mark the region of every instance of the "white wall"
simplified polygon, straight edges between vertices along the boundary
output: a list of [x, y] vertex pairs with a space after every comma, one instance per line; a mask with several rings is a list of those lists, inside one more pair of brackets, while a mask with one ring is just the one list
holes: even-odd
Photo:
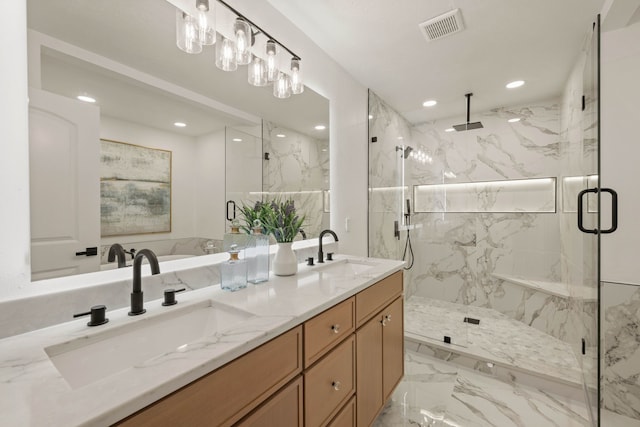
[[0, 198], [1, 202], [0, 217], [0, 296], [30, 282], [30, 232], [29, 209], [28, 132], [26, 25], [26, 0], [14, 0], [9, 2], [3, 2], [3, 12], [0, 16], [0, 26], [2, 33], [0, 40], [0, 79], [0, 92], [2, 96], [0, 103], [0, 119], [3, 136], [2, 153], [0, 157]]
[[[637, 216], [640, 211], [640, 202], [637, 173], [640, 156], [640, 134], [638, 130], [638, 122], [640, 118], [640, 85], [637, 80], [640, 75], [640, 22], [631, 26], [602, 34], [601, 94], [601, 186], [616, 189], [619, 197], [618, 230], [612, 234], [603, 235], [601, 240], [602, 244], [601, 275], [602, 281], [640, 284], [640, 262], [638, 262], [638, 238], [640, 234], [640, 223]], [[610, 211], [607, 197], [603, 196], [602, 216]], [[603, 218], [603, 226], [606, 227], [609, 221]]]

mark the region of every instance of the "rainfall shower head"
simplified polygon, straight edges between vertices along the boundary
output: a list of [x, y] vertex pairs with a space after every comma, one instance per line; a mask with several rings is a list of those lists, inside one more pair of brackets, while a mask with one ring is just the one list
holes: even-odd
[[404, 159], [407, 159], [412, 151], [413, 151], [413, 148], [410, 146], [396, 146], [396, 151], [401, 151], [401, 153]]
[[476, 129], [483, 128], [482, 122], [476, 122], [470, 123], [470, 99], [473, 94], [468, 92], [465, 96], [467, 100], [467, 110], [466, 123], [455, 125], [452, 127], [457, 131], [463, 131]]

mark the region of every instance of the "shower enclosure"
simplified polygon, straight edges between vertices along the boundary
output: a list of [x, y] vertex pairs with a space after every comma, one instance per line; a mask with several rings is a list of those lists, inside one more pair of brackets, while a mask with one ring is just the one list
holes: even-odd
[[[563, 92], [550, 99], [524, 105], [499, 107], [473, 115], [484, 126], [459, 132], [451, 126], [465, 121], [464, 117], [453, 117], [426, 123], [409, 123], [374, 93], [369, 92], [369, 256], [413, 260], [412, 268], [405, 271], [405, 318], [406, 338], [431, 349], [434, 355], [451, 354], [477, 368], [495, 373], [498, 368], [533, 378], [537, 376], [584, 391], [593, 425], [598, 425], [598, 369], [599, 233], [583, 233], [578, 227], [578, 216], [585, 231], [599, 229], [599, 25], [595, 23]], [[475, 93], [476, 98], [491, 95]]]

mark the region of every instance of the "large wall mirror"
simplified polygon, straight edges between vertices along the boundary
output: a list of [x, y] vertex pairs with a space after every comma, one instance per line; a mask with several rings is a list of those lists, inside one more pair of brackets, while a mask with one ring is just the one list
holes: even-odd
[[[288, 99], [274, 99], [271, 88], [249, 86], [246, 67], [239, 66], [236, 72], [225, 72], [215, 68], [213, 46], [196, 55], [185, 54], [175, 46], [175, 7], [167, 1], [150, 0], [95, 2], [72, 0], [28, 0], [32, 270], [32, 281], [113, 268], [105, 257], [111, 244], [121, 243], [127, 251], [149, 247], [165, 260], [216, 252], [227, 226], [226, 200], [248, 203], [278, 195], [294, 199], [307, 216], [306, 236], [315, 237], [328, 222], [329, 101], [308, 88]], [[136, 210], [138, 205], [152, 206], [153, 217]], [[77, 100], [79, 94], [97, 99], [92, 105]], [[218, 14], [218, 26], [230, 20], [223, 11]], [[105, 217], [117, 225], [105, 230]]]

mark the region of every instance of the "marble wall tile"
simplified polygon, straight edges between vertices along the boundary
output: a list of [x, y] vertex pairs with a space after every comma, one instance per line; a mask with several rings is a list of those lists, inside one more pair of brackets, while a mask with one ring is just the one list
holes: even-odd
[[602, 303], [604, 340], [603, 381], [604, 407], [612, 411], [640, 421], [640, 287], [636, 286], [611, 283], [603, 283], [603, 299]]

